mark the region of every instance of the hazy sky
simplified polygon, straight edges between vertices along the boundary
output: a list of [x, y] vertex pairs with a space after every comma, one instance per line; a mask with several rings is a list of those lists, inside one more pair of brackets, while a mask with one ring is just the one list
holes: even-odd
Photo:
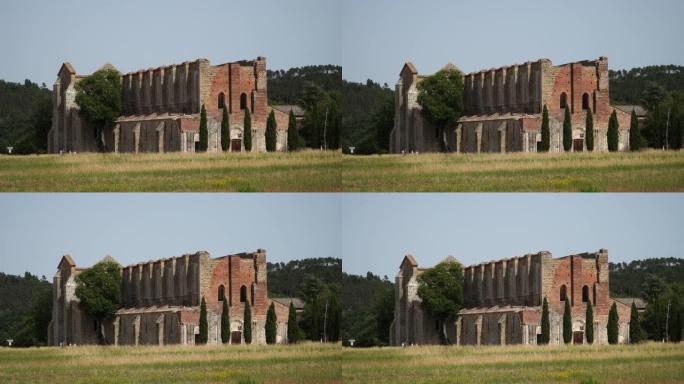
[[450, 62], [467, 72], [543, 58], [550, 58], [555, 64], [608, 56], [610, 69], [622, 69], [655, 64], [684, 64], [684, 51], [682, 43], [684, 28], [681, 18], [684, 13], [684, 0], [586, 0], [564, 1], [532, 0], [438, 0], [419, 1], [399, 0], [344, 0], [342, 23], [342, 54], [343, 78], [363, 82], [368, 78], [393, 86], [405, 61], [412, 61], [421, 73], [431, 73]]
[[2, 0], [0, 7], [0, 79], [23, 82], [26, 78], [38, 83], [44, 82], [51, 88], [62, 61], [70, 61], [78, 73], [89, 74], [108, 61], [124, 72], [207, 57], [214, 64], [263, 56], [267, 57], [267, 66], [272, 69], [286, 69], [290, 67], [317, 64], [340, 64], [339, 27], [340, 0], [275, 0], [255, 1], [233, 0], [115, 0]]
[[684, 194], [561, 194], [557, 193], [537, 194], [427, 194], [345, 194], [342, 199], [343, 227], [342, 245], [343, 270], [356, 274], [364, 274], [368, 271], [394, 278], [404, 255], [411, 252], [420, 266], [429, 267], [451, 254], [466, 265], [547, 250], [557, 257], [605, 248], [609, 250], [609, 260], [613, 262], [656, 257], [684, 257], [684, 247], [682, 243], [682, 218], [684, 214]]
[[25, 271], [52, 278], [62, 254], [70, 253], [79, 266], [88, 267], [108, 254], [124, 265], [205, 250], [214, 257], [262, 248], [267, 250], [267, 260], [272, 262], [315, 257], [341, 257], [339, 197], [331, 194], [133, 194], [26, 194], [0, 194], [0, 272], [23, 275]]

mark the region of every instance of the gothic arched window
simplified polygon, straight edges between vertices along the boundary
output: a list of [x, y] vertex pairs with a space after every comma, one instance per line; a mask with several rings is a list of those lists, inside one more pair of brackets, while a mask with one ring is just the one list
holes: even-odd
[[567, 299], [566, 286], [564, 285], [562, 285], [560, 289], [560, 301], [566, 301]]
[[240, 289], [240, 302], [244, 303], [247, 299], [247, 290], [246, 286], [242, 285]]

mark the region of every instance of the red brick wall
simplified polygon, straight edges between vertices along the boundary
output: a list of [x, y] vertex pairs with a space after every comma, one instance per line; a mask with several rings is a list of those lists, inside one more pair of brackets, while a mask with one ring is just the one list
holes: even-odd
[[[568, 256], [559, 260], [555, 267], [553, 282], [547, 298], [550, 310], [563, 314], [565, 303], [560, 300], [561, 287], [565, 285], [567, 299], [571, 305], [573, 316], [584, 316], [587, 304], [582, 301], [582, 290], [585, 285], [588, 289], [588, 298], [592, 303], [595, 317], [607, 316], [612, 301], [608, 298], [608, 286], [607, 275], [608, 271], [607, 254], [599, 252], [598, 254]], [[596, 297], [594, 302], [594, 287], [596, 287]]]

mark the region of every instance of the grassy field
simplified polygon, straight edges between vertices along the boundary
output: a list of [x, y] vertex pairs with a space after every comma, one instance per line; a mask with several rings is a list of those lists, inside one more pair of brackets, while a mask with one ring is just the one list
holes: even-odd
[[684, 383], [684, 345], [650, 343], [641, 345], [609, 346], [562, 346], [454, 347], [425, 346], [421, 347], [344, 350], [342, 357], [342, 379], [344, 383], [534, 383], [542, 382], [563, 383]]
[[355, 156], [344, 155], [342, 163], [342, 187], [344, 191], [398, 192], [495, 191], [536, 191], [599, 192], [644, 191], [684, 191], [684, 152], [647, 151], [635, 153], [542, 153], [480, 154], [439, 154]]
[[213, 346], [197, 347], [107, 347], [87, 346], [63, 348], [0, 349], [0, 383], [223, 383], [341, 383], [340, 348], [339, 344], [325, 345], [308, 343], [294, 346], [242, 346], [220, 347]]
[[337, 152], [302, 151], [295, 153], [264, 153], [186, 154], [178, 153], [156, 154], [82, 154], [57, 155], [0, 156], [0, 191], [7, 192], [43, 191], [56, 192], [104, 191], [113, 192], [152, 192], [163, 191], [268, 192], [339, 191], [341, 187], [340, 171], [341, 155]]

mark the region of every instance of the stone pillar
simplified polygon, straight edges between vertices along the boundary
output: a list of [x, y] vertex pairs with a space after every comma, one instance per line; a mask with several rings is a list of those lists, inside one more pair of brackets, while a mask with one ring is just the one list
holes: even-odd
[[133, 87], [135, 110], [135, 114], [143, 114], [142, 103], [142, 99], [143, 101], [142, 94], [142, 72], [138, 72], [133, 75]]
[[463, 126], [462, 124], [458, 124], [456, 130], [456, 143], [455, 152], [460, 154], [461, 150], [462, 136]]
[[474, 85], [475, 103], [473, 113], [479, 115], [484, 114], [484, 98], [483, 94], [484, 88], [484, 72], [480, 72], [474, 75]]
[[164, 122], [160, 122], [157, 127], [156, 129], [158, 141], [158, 152], [160, 153], [164, 153], [165, 151], [165, 134], [164, 130], [165, 124]]
[[140, 137], [141, 123], [137, 122], [139, 123], [136, 123], [133, 129], [134, 139], [134, 153], [139, 153], [140, 145]]
[[476, 137], [477, 153], [481, 152], [482, 141], [482, 137], [483, 123], [478, 123], [475, 132]]
[[138, 314], [133, 322], [134, 334], [134, 345], [137, 346], [139, 345], [140, 327], [141, 318]]
[[187, 345], [187, 328], [186, 324], [182, 323], [180, 328], [181, 332], [181, 344], [183, 345]]
[[142, 269], [140, 264], [133, 266], [132, 275], [133, 297], [133, 301], [132, 305], [136, 307], [142, 307], [141, 283], [140, 278], [141, 280], [141, 269]]
[[161, 305], [163, 301], [163, 280], [162, 276], [163, 272], [163, 260], [156, 260], [153, 265], [153, 288], [154, 286], [153, 303], [155, 305]]
[[456, 346], [461, 345], [461, 337], [462, 321], [462, 317], [459, 317], [456, 323]]
[[114, 140], [114, 152], [117, 153], [119, 152], [120, 140], [120, 131], [121, 129], [120, 124], [116, 124], [114, 130], [113, 128]]
[[474, 273], [475, 301], [474, 306], [479, 307], [484, 307], [483, 288], [483, 268], [482, 263], [474, 267]]
[[524, 153], [526, 153], [530, 152], [529, 147], [529, 133], [526, 131], [525, 130], [522, 134], [522, 149]]
[[494, 274], [495, 278], [496, 304], [500, 306], [505, 303], [504, 293], [505, 287], [505, 282], [504, 278], [505, 272], [505, 261], [497, 261], [495, 264], [495, 269]]
[[495, 92], [495, 111], [501, 113], [505, 110], [505, 93], [504, 89], [505, 75], [505, 68], [499, 68], [494, 72]]
[[113, 324], [114, 328], [114, 345], [117, 346], [119, 345], [119, 337], [120, 317], [118, 316], [116, 316]]
[[164, 303], [168, 305], [175, 305], [174, 279], [174, 266], [175, 262], [174, 259], [168, 259], [164, 261], [164, 269], [163, 278], [165, 283], [164, 286]]
[[506, 122], [502, 122], [498, 130], [499, 132], [499, 140], [500, 148], [499, 148], [501, 153], [506, 153], [506, 144], [507, 136], [506, 138], [507, 130], [507, 124]]
[[506, 290], [507, 294], [506, 298], [506, 302], [511, 305], [517, 305], [516, 279], [517, 259], [511, 259], [506, 262], [507, 269], [506, 276], [507, 284], [507, 288]]
[[530, 344], [529, 341], [529, 331], [528, 326], [527, 324], [523, 324], [522, 327], [522, 343], [523, 345], [527, 345]]
[[476, 345], [481, 345], [482, 325], [483, 320], [483, 316], [479, 315], [475, 323], [476, 331]]
[[506, 334], [507, 328], [506, 330], [507, 322], [507, 318], [506, 314], [503, 314], [499, 320], [498, 323], [499, 329], [499, 333], [500, 345], [506, 345]]
[[143, 285], [143, 306], [152, 306], [152, 266], [149, 262], [143, 265], [142, 281]]
[[158, 345], [163, 347], [164, 343], [164, 314], [160, 314], [156, 320], [157, 329], [158, 333]]
[[516, 97], [516, 86], [518, 66], [514, 64], [514, 66], [509, 67], [506, 73], [507, 77], [506, 81], [507, 95], [507, 102], [508, 110], [512, 112], [517, 112], [518, 110], [517, 102]]

